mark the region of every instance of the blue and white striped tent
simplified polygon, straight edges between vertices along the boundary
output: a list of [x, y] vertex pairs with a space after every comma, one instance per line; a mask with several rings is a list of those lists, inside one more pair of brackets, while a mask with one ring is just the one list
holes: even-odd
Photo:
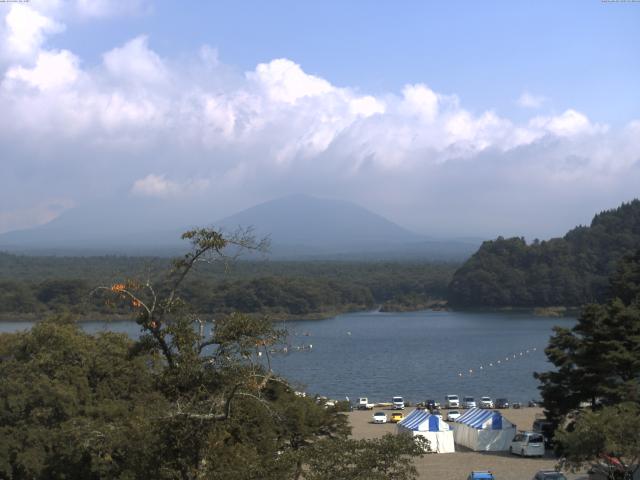
[[503, 416], [497, 411], [474, 408], [469, 410], [455, 420], [456, 423], [461, 423], [470, 426], [470, 427], [483, 429], [488, 428], [494, 430], [502, 430]]
[[510, 443], [516, 432], [516, 426], [503, 417], [501, 413], [497, 411], [474, 408], [469, 410], [455, 420], [454, 437], [456, 443], [467, 447], [476, 451], [501, 451], [508, 450]]
[[451, 429], [450, 426], [439, 417], [431, 414], [428, 410], [420, 410], [416, 409], [401, 421], [400, 420], [399, 425], [409, 430], [416, 431], [430, 431], [434, 432], [443, 431], [447, 431]]
[[439, 453], [447, 453], [455, 451], [453, 432], [450, 426], [439, 417], [431, 414], [425, 410], [414, 410], [396, 425], [398, 433], [408, 433], [414, 436], [420, 436], [426, 438], [429, 442], [431, 451]]

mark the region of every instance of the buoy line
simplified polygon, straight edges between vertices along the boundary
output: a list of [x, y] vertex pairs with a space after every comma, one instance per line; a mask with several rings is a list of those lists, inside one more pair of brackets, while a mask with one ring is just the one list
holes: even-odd
[[458, 372], [458, 377], [470, 376], [479, 371], [484, 371], [490, 368], [501, 366], [507, 362], [515, 360], [528, 355], [532, 353], [537, 351], [537, 347], [531, 347], [531, 348], [507, 355], [497, 360], [482, 364], [476, 369], [470, 368], [467, 370]]

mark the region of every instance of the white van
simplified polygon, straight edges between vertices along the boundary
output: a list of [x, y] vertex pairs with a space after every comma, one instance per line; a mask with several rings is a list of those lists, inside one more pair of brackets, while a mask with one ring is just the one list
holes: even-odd
[[396, 409], [404, 410], [405, 406], [404, 402], [403, 397], [399, 396], [395, 396], [392, 398], [393, 408]]
[[522, 456], [536, 456], [543, 457], [545, 452], [544, 438], [541, 433], [528, 431], [524, 432], [519, 432], [513, 439], [508, 450], [512, 454], [518, 454]]
[[459, 396], [455, 395], [446, 395], [445, 400], [445, 408], [460, 408]]

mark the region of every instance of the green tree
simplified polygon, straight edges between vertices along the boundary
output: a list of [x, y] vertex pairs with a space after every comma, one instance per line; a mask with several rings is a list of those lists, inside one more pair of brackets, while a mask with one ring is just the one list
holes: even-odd
[[634, 473], [638, 470], [640, 462], [640, 437], [637, 433], [640, 429], [640, 406], [636, 403], [624, 403], [619, 405], [604, 408], [596, 412], [588, 411], [580, 412], [574, 422], [570, 424], [570, 428], [559, 430], [556, 435], [556, 439], [564, 454], [562, 465], [575, 471], [584, 467], [593, 465], [593, 469], [605, 474], [610, 480], [625, 480], [633, 478]]
[[627, 401], [640, 402], [640, 291], [637, 286], [638, 272], [640, 268], [640, 254], [623, 258], [611, 282], [611, 294], [615, 297], [606, 304], [593, 304], [585, 307], [576, 325], [571, 329], [557, 328], [545, 352], [551, 363], [556, 366], [556, 370], [535, 374], [541, 383], [540, 387], [547, 415], [555, 424], [560, 424], [566, 415], [577, 409], [586, 401], [594, 411], [601, 406], [614, 405]]
[[309, 470], [305, 475], [305, 480], [323, 480], [327, 479], [340, 480], [407, 480], [417, 478], [417, 471], [410, 456], [421, 456], [429, 447], [428, 441], [419, 436], [415, 438], [409, 435], [397, 435], [387, 434], [381, 438], [372, 440], [356, 440], [344, 438], [336, 440], [324, 440], [317, 443], [312, 450], [307, 461]]

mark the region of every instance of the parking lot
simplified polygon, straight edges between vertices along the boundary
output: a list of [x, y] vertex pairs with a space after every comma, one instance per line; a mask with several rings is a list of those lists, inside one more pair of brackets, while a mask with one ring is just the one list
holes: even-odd
[[[495, 475], [496, 480], [525, 480], [532, 479], [536, 472], [543, 469], [553, 469], [557, 463], [557, 459], [548, 454], [543, 458], [523, 458], [511, 455], [507, 452], [475, 452], [456, 445], [456, 452], [445, 454], [427, 454], [423, 458], [416, 460], [416, 466], [422, 479], [452, 480], [457, 479], [465, 480], [472, 470], [491, 470]], [[357, 439], [378, 437], [388, 433], [396, 433], [396, 425], [391, 423], [383, 424], [375, 424], [371, 422], [373, 412], [381, 410], [375, 409], [371, 411], [355, 411], [348, 413], [349, 418], [352, 429], [352, 436]], [[520, 430], [527, 430], [531, 428], [536, 415], [543, 413], [541, 408], [504, 409], [499, 411]], [[569, 480], [586, 478], [586, 475], [565, 474]], [[412, 407], [404, 410], [405, 415], [412, 411]], [[383, 410], [390, 416], [391, 410]], [[441, 410], [446, 419], [446, 410]]]

